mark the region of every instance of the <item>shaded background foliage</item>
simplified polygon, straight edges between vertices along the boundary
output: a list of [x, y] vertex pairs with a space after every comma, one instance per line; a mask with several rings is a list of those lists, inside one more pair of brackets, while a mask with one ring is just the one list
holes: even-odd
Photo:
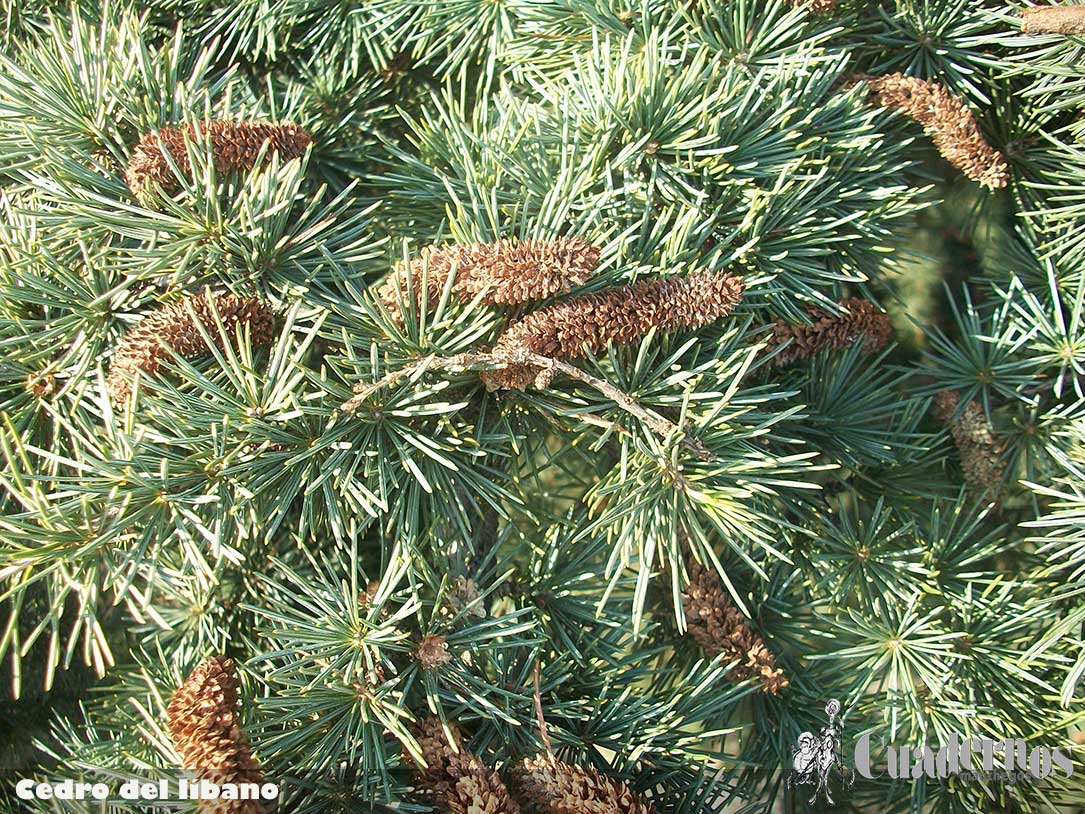
[[[187, 673], [213, 652], [242, 664], [243, 718], [267, 775], [284, 783], [287, 811], [378, 811], [404, 798], [411, 783], [409, 714], [457, 721], [489, 763], [503, 764], [541, 749], [531, 674], [537, 664], [548, 736], [564, 759], [620, 777], [665, 812], [803, 810], [805, 800], [782, 787], [796, 734], [820, 726], [825, 698], [843, 700], [849, 734], [909, 744], [956, 733], [1067, 746], [1081, 739], [1083, 478], [1085, 244], [1082, 240], [1082, 44], [1077, 38], [1022, 36], [1016, 6], [959, 0], [848, 2], [823, 15], [777, 0], [588, 0], [335, 3], [307, 0], [55, 4], [6, 1], [0, 78], [0, 497], [6, 677], [4, 777], [74, 771], [86, 777], [177, 776], [179, 759], [164, 728], [164, 705]], [[731, 269], [747, 282], [737, 314], [699, 332], [657, 335], [584, 361], [583, 367], [688, 428], [714, 456], [701, 461], [676, 437], [661, 438], [584, 383], [559, 377], [545, 390], [487, 392], [475, 370], [439, 371], [381, 388], [350, 417], [335, 410], [354, 389], [431, 353], [447, 356], [491, 344], [517, 310], [452, 299], [397, 326], [373, 294], [395, 263], [432, 244], [579, 235], [601, 248], [600, 267], [581, 292], [702, 269]], [[233, 346], [199, 360], [172, 359], [128, 410], [110, 404], [105, 377], [119, 339], [150, 310], [207, 287], [268, 300], [281, 315], [270, 347]], [[200, 144], [178, 195], [140, 202], [126, 188], [123, 169], [142, 133], [205, 118], [293, 121], [315, 141], [305, 157], [223, 177]], [[915, 122], [872, 106], [850, 76], [896, 72], [938, 82], [966, 101], [1011, 169], [1005, 191], [983, 191], [944, 162]], [[772, 695], [682, 634], [686, 557], [707, 563], [791, 682]], [[1066, 811], [1083, 795], [1082, 773], [1012, 786], [857, 783], [840, 807], [861, 811]], [[855, 345], [777, 367], [757, 353], [772, 325], [852, 296], [874, 299], [892, 314], [897, 343], [873, 356]], [[944, 390], [978, 406], [997, 440], [999, 483], [966, 483], [966, 453], [931, 403]], [[414, 658], [423, 636], [444, 636], [451, 659], [431, 670]]]

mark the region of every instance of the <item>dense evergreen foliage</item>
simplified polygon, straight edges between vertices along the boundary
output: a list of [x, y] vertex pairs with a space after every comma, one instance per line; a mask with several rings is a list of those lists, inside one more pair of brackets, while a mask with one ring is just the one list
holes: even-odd
[[[12, 722], [5, 777], [174, 778], [208, 746], [189, 717], [202, 701], [192, 683], [169, 714], [170, 699], [195, 670], [227, 715], [235, 693], [247, 742], [229, 748], [283, 788], [282, 812], [455, 811], [460, 776], [497, 811], [545, 811], [558, 787], [658, 813], [806, 811], [810, 789], [784, 787], [798, 733], [823, 726], [827, 698], [846, 709], [845, 744], [867, 731], [880, 743], [937, 743], [951, 732], [1070, 748], [1085, 731], [1085, 448], [1085, 44], [1068, 21], [985, 0], [790, 3], [786, 0], [157, 0], [109, 3], [2, 0], [7, 29], [0, 41], [0, 640]], [[1017, 782], [856, 780], [835, 811], [1068, 812], [1085, 797], [1085, 772]], [[11, 809], [80, 810], [16, 801], [11, 783], [0, 789]]]

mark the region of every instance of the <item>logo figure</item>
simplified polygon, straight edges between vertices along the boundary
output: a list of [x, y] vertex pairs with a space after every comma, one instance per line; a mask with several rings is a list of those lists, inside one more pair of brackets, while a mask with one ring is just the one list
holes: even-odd
[[837, 721], [841, 706], [837, 699], [831, 699], [824, 708], [829, 720], [817, 735], [807, 731], [799, 735], [793, 752], [792, 770], [786, 782], [788, 788], [795, 784], [816, 786], [808, 803], [813, 804], [821, 794], [827, 803], [834, 804], [829, 787], [829, 781], [834, 767], [838, 770], [843, 785], [850, 787], [854, 779], [853, 773], [847, 768], [840, 757], [841, 745], [840, 736], [842, 732], [844, 716]]

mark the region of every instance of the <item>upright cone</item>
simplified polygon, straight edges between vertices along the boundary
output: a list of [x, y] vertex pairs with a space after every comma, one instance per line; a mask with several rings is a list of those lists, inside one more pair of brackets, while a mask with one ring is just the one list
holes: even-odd
[[438, 303], [450, 274], [455, 274], [451, 290], [459, 296], [470, 299], [480, 295], [484, 303], [491, 305], [514, 304], [544, 299], [586, 282], [598, 264], [600, 249], [577, 237], [563, 237], [552, 240], [500, 240], [490, 243], [425, 248], [419, 258], [397, 265], [391, 277], [383, 283], [378, 293], [383, 305], [401, 322], [401, 297], [408, 297], [421, 304], [424, 284], [427, 304], [431, 310]]
[[896, 73], [883, 76], [865, 76], [856, 77], [866, 83], [870, 102], [877, 106], [899, 111], [921, 125], [932, 140], [941, 155], [951, 164], [982, 186], [992, 189], [1006, 187], [1009, 177], [1008, 166], [1002, 154], [989, 145], [982, 134], [972, 113], [962, 100], [937, 83]]
[[185, 140], [198, 141], [205, 133], [209, 137], [215, 169], [221, 173], [246, 171], [254, 167], [264, 143], [268, 143], [265, 159], [275, 151], [284, 159], [299, 158], [313, 141], [307, 132], [297, 125], [254, 122], [209, 120], [177, 127], [167, 127], [145, 134], [132, 152], [126, 170], [126, 182], [136, 198], [143, 199], [155, 183], [168, 193], [175, 192], [179, 183], [164, 155], [169, 155], [178, 169], [187, 177], [191, 170]]
[[421, 722], [417, 737], [427, 766], [416, 773], [417, 788], [416, 793], [420, 801], [428, 804], [442, 814], [520, 814], [520, 808], [497, 771], [487, 766], [474, 754], [466, 749], [458, 730], [452, 732], [455, 748], [449, 743], [439, 720], [432, 718]]
[[211, 307], [212, 300], [228, 337], [240, 326], [248, 327], [253, 347], [268, 344], [274, 337], [274, 313], [269, 306], [257, 299], [204, 292], [176, 303], [165, 305], [145, 317], [123, 337], [113, 357], [107, 383], [109, 394], [115, 404], [122, 404], [130, 397], [133, 377], [157, 372], [164, 361], [171, 358], [167, 346], [184, 359], [193, 359], [210, 350], [196, 324], [201, 325], [218, 348], [222, 350], [223, 344]]
[[[217, 784], [264, 783], [264, 776], [253, 756], [237, 716], [239, 686], [234, 661], [221, 656], [214, 656], [199, 665], [175, 693], [167, 709], [168, 726], [175, 747], [185, 766], [201, 779]], [[266, 814], [270, 810], [266, 803], [258, 800], [208, 800], [201, 802], [200, 811], [204, 814]]]
[[654, 807], [630, 790], [624, 782], [607, 776], [595, 769], [565, 763], [549, 755], [541, 755], [534, 758], [526, 759], [512, 767], [509, 772], [510, 782], [522, 804], [526, 814], [654, 814]]
[[694, 562], [689, 567], [690, 582], [681, 596], [688, 633], [707, 654], [714, 656], [722, 653], [729, 660], [738, 660], [732, 674], [739, 680], [754, 678], [764, 692], [774, 693], [790, 684], [761, 637], [751, 629], [747, 619], [733, 604], [718, 577]]
[[[743, 280], [731, 274], [717, 271], [704, 271], [681, 277], [659, 278], [561, 301], [532, 312], [506, 329], [493, 348], [493, 355], [498, 356], [522, 349], [550, 358], [569, 359], [582, 357], [586, 351], [599, 354], [611, 342], [618, 345], [628, 344], [641, 338], [654, 328], [663, 332], [702, 327], [730, 314], [741, 299], [744, 289]], [[489, 388], [523, 388], [535, 380], [539, 369], [528, 365], [511, 365], [506, 368], [485, 372], [483, 378]]]

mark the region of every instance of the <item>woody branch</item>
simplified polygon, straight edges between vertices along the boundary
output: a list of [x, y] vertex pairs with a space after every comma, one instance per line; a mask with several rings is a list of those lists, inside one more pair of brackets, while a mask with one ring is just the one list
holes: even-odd
[[[523, 348], [516, 348], [498, 353], [490, 352], [467, 352], [444, 357], [433, 354], [425, 356], [406, 366], [387, 374], [376, 382], [356, 386], [352, 397], [341, 404], [337, 410], [344, 414], [352, 414], [375, 392], [422, 375], [429, 371], [480, 369], [498, 369], [519, 365], [529, 365], [545, 372], [560, 372], [592, 388], [617, 404], [622, 410], [641, 421], [660, 438], [667, 439], [681, 429], [674, 422], [646, 408], [625, 392], [606, 381], [562, 360], [542, 355]], [[713, 457], [700, 441], [685, 436], [681, 443], [701, 460], [710, 461]]]

